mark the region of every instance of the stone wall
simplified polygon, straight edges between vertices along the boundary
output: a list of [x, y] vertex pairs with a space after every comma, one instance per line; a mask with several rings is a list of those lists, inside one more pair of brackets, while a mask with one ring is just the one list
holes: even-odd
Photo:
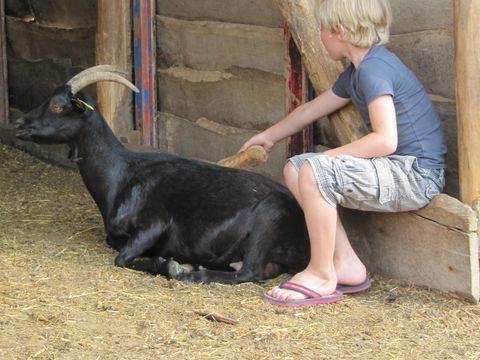
[[56, 87], [61, 85], [77, 72], [95, 63], [96, 0], [79, 1], [73, 0], [6, 0], [5, 4], [9, 91], [9, 100], [12, 111], [12, 121], [17, 110], [25, 112], [39, 105]]
[[[239, 143], [276, 122], [285, 114], [285, 98], [283, 20], [275, 0], [157, 0], [157, 25], [159, 128], [183, 129], [181, 134], [171, 130], [161, 143], [162, 149], [193, 157], [201, 153], [207, 160], [216, 161], [218, 155], [227, 156], [236, 151]], [[9, 97], [13, 120], [17, 111], [26, 111], [36, 106], [57, 86], [63, 83], [75, 73], [95, 63], [95, 33], [97, 12], [95, 0], [5, 0], [8, 62]], [[394, 18], [390, 47], [417, 75], [431, 96], [441, 116], [446, 133], [449, 150], [446, 193], [458, 197], [457, 131], [456, 126], [453, 21], [453, 0], [391, 0]], [[219, 147], [212, 142], [191, 137], [199, 126], [197, 120], [202, 116], [223, 126], [240, 128], [242, 135], [236, 140], [222, 142], [221, 148], [208, 152], [208, 148]], [[276, 147], [268, 164], [260, 171], [281, 180], [281, 169], [271, 164], [281, 164], [287, 154], [285, 143]], [[327, 128], [317, 127], [316, 144], [331, 146], [336, 145]], [[181, 122], [180, 126], [172, 126], [176, 121]], [[218, 138], [216, 133], [212, 133], [212, 139]], [[88, 91], [96, 91], [94, 85]]]
[[393, 16], [392, 36], [389, 46], [417, 76], [431, 96], [442, 120], [445, 131], [449, 153], [447, 160], [447, 184], [445, 192], [455, 197], [459, 195], [458, 182], [458, 163], [455, 94], [455, 70], [454, 23], [453, 4], [452, 0], [395, 0], [391, 1]]
[[[283, 20], [275, 0], [200, 0], [157, 0], [157, 14], [158, 88], [160, 116], [161, 145], [165, 150], [191, 157], [200, 157], [213, 162], [235, 153], [243, 142], [255, 133], [268, 127], [284, 117], [286, 108], [284, 75], [285, 59]], [[268, 164], [256, 170], [280, 180], [283, 161], [287, 155], [286, 142], [277, 146], [271, 155]], [[208, 118], [208, 122], [198, 122], [199, 118]], [[216, 122], [214, 127], [204, 126]], [[232, 133], [231, 128], [237, 129]]]
[[[207, 0], [203, 1], [187, 0], [176, 1], [166, 0], [157, 0], [157, 24], [159, 64], [159, 102], [161, 111], [180, 117], [194, 123], [200, 117], [204, 116], [218, 123], [250, 130], [262, 130], [280, 119], [285, 114], [285, 88], [283, 75], [285, 63], [283, 39], [283, 20], [274, 0], [251, 1], [245, 0]], [[446, 193], [458, 197], [458, 164], [457, 160], [453, 22], [453, 6], [451, 0], [418, 0], [397, 0], [391, 2], [394, 19], [390, 47], [419, 78], [432, 98], [440, 114], [445, 130], [449, 149]], [[316, 126], [316, 144], [331, 146], [337, 145], [327, 122], [323, 121], [321, 125]], [[176, 138], [173, 133], [164, 146], [168, 147], [177, 142], [196, 141], [192, 139]], [[278, 176], [278, 172], [272, 168], [267, 173]], [[236, 149], [226, 146], [225, 154]], [[279, 156], [287, 156], [283, 148]]]

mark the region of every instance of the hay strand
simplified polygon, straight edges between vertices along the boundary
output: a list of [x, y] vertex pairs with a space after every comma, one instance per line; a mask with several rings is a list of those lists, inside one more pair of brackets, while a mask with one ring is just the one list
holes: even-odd
[[211, 321], [224, 323], [232, 325], [236, 325], [239, 324], [239, 321], [235, 320], [216, 314], [212, 312], [200, 311], [196, 311], [195, 313], [201, 316], [206, 319]]

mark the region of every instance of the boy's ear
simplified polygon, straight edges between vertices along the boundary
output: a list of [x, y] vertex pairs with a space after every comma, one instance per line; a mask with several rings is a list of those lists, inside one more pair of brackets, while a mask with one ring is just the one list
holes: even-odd
[[336, 26], [335, 31], [336, 35], [338, 36], [339, 40], [345, 40], [345, 31], [344, 27], [340, 24]]

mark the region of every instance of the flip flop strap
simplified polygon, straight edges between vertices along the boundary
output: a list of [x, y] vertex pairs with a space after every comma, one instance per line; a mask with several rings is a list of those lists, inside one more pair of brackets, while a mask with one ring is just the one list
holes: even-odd
[[306, 296], [309, 298], [319, 298], [323, 297], [323, 296], [316, 292], [302, 285], [290, 282], [286, 281], [288, 282], [284, 282], [279, 285], [279, 288], [284, 289], [291, 290], [297, 292]]

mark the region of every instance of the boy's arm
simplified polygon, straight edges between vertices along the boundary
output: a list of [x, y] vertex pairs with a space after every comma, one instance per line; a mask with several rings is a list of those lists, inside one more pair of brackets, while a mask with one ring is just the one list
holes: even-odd
[[384, 95], [378, 97], [371, 102], [368, 107], [369, 114], [372, 127], [372, 132], [361, 138], [349, 144], [333, 149], [326, 151], [324, 154], [332, 156], [345, 155], [351, 155], [357, 157], [364, 158], [381, 157], [389, 155], [395, 152], [398, 144], [397, 132], [396, 115], [393, 99], [391, 95]]
[[333, 112], [343, 107], [349, 103], [351, 99], [341, 98], [334, 94], [332, 90], [328, 90], [323, 93], [311, 101], [301, 105], [280, 121], [263, 132], [251, 138], [240, 148], [239, 153], [254, 145], [262, 145], [268, 151], [279, 141], [298, 132], [316, 120]]

